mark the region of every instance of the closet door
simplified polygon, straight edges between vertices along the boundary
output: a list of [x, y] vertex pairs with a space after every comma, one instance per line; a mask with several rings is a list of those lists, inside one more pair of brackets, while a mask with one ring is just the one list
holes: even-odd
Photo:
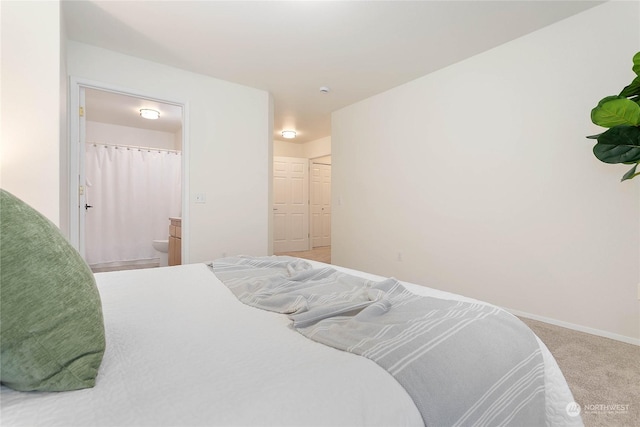
[[312, 248], [327, 246], [331, 246], [331, 164], [312, 163], [310, 176], [311, 182], [310, 190], [311, 202], [311, 234]]
[[309, 250], [309, 185], [308, 160], [303, 158], [279, 157], [274, 157], [273, 180], [274, 195], [273, 199], [274, 249], [274, 253]]

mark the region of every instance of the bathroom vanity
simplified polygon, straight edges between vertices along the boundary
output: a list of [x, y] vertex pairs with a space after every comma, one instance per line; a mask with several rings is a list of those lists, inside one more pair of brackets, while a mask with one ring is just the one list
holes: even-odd
[[181, 263], [181, 218], [172, 217], [170, 218], [169, 237], [168, 264], [169, 266], [180, 265]]

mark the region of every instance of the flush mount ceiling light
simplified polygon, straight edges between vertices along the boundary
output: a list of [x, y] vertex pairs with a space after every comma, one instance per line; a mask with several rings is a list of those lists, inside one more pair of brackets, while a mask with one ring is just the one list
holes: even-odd
[[155, 120], [159, 118], [160, 114], [158, 111], [150, 109], [140, 109], [140, 116], [146, 119]]
[[296, 132], [292, 130], [284, 130], [286, 131], [282, 131], [282, 135], [284, 138], [291, 139], [296, 137]]

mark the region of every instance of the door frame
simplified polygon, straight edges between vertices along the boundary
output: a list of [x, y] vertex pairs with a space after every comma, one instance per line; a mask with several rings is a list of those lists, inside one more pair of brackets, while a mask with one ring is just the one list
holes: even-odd
[[185, 264], [189, 262], [189, 244], [190, 236], [189, 205], [188, 201], [189, 187], [188, 173], [189, 167], [189, 109], [188, 102], [168, 99], [153, 94], [145, 93], [135, 89], [125, 88], [101, 82], [70, 76], [69, 81], [69, 108], [68, 133], [69, 171], [68, 189], [69, 199], [69, 241], [85, 258], [83, 240], [85, 236], [80, 236], [80, 204], [81, 198], [80, 193], [84, 188], [84, 183], [80, 181], [81, 173], [84, 169], [85, 160], [80, 154], [85, 151], [80, 148], [81, 139], [80, 122], [80, 88], [89, 88], [180, 106], [182, 110], [182, 148], [181, 181], [182, 229], [182, 260]]

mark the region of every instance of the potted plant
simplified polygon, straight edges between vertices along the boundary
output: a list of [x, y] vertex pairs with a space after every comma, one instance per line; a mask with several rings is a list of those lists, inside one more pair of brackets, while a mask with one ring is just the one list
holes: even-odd
[[633, 70], [636, 76], [632, 82], [617, 95], [604, 97], [591, 112], [591, 120], [595, 124], [609, 129], [600, 134], [586, 137], [592, 139], [598, 139], [593, 149], [594, 155], [603, 162], [613, 164], [622, 163], [634, 166], [624, 174], [621, 181], [628, 180], [640, 175], [636, 170], [640, 161], [640, 51], [633, 56]]

